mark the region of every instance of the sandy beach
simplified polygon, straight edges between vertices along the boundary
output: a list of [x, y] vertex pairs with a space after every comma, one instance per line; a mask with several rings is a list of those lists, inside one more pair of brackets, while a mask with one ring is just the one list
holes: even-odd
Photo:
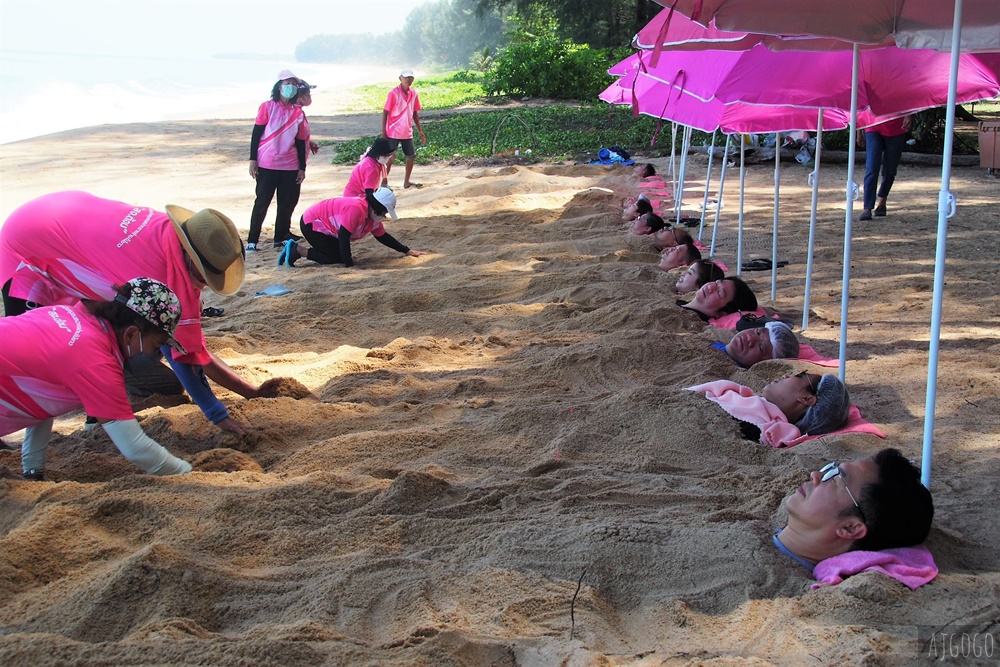
[[[1000, 469], [1000, 285], [995, 254], [1000, 245], [1000, 182], [978, 167], [955, 168], [951, 185], [960, 206], [950, 225], [932, 482], [937, 515], [928, 543], [941, 573], [915, 592], [878, 573], [859, 574], [839, 585], [811, 590], [812, 578], [771, 546], [770, 535], [785, 517], [782, 501], [824, 462], [866, 457], [890, 445], [919, 460], [923, 426], [940, 169], [903, 163], [884, 220], [854, 224], [847, 383], [863, 415], [888, 435], [837, 434], [781, 451], [743, 440], [723, 410], [681, 387], [726, 378], [756, 388], [791, 372], [823, 370], [804, 362], [768, 361], [743, 371], [708, 346], [733, 334], [707, 326], [675, 306], [674, 277], [658, 270], [652, 246], [626, 238], [619, 219], [621, 198], [639, 191], [626, 168], [568, 164], [418, 165], [413, 176], [426, 187], [403, 191], [401, 168], [391, 173], [401, 219], [386, 226], [400, 241], [430, 254], [405, 258], [369, 238], [355, 244], [356, 267], [276, 268], [272, 249], [248, 256], [246, 283], [232, 298], [206, 293], [203, 305], [225, 307], [224, 316], [204, 321], [209, 347], [252, 383], [287, 376], [284, 398], [246, 400], [217, 387], [232, 412], [256, 428], [242, 439], [216, 429], [186, 399], [146, 401], [135, 406], [145, 432], [196, 466], [194, 474], [169, 479], [143, 474], [123, 458], [101, 430], [84, 431], [82, 412], [57, 419], [44, 482], [21, 482], [18, 450], [0, 452], [0, 665], [573, 665], [939, 665], [917, 633], [962, 628], [1000, 635], [1000, 522], [996, 520]], [[78, 189], [163, 210], [165, 204], [221, 209], [246, 233], [254, 193], [246, 162], [253, 108], [240, 117], [86, 128], [0, 146], [0, 221], [21, 203], [52, 191]], [[846, 165], [823, 168], [810, 325], [799, 337], [827, 357], [838, 355]], [[805, 168], [793, 163], [782, 171], [779, 284], [771, 303], [769, 273], [744, 273], [762, 303], [801, 323], [810, 201]], [[767, 163], [747, 170], [746, 258], [770, 255], [773, 167]], [[379, 131], [379, 115], [334, 116], [320, 91], [309, 114], [315, 140], [339, 140]], [[328, 145], [311, 161], [295, 221], [307, 205], [341, 193], [351, 168], [332, 165]], [[718, 237], [717, 258], [736, 268], [736, 178], [731, 170]], [[693, 155], [685, 201], [700, 204], [706, 157]], [[283, 297], [253, 297], [271, 284], [294, 290]], [[960, 664], [996, 664], [996, 658], [962, 656]], [[273, 205], [261, 239], [271, 241]], [[22, 433], [3, 438], [17, 448]]]

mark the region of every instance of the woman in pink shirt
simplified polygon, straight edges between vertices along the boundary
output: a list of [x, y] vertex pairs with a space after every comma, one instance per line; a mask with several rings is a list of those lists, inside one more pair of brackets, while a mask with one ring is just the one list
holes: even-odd
[[148, 278], [136, 278], [117, 288], [113, 301], [80, 301], [75, 306], [59, 305], [37, 308], [19, 316], [0, 318], [0, 338], [5, 342], [0, 351], [0, 436], [26, 428], [21, 457], [24, 478], [41, 481], [54, 417], [82, 408], [98, 421], [125, 457], [149, 473], [163, 475], [190, 473], [192, 465], [178, 458], [144, 434], [135, 417], [126, 393], [123, 370], [138, 355], [155, 353], [165, 343], [183, 355], [184, 349], [174, 337], [181, 318], [181, 305], [176, 295], [163, 284]]
[[[376, 189], [387, 185], [387, 166], [394, 152], [387, 139], [380, 137], [375, 140], [372, 145], [354, 168], [343, 193], [343, 197], [357, 197], [364, 196], [371, 207], [374, 200], [373, 194]], [[373, 207], [377, 210], [380, 206]]]
[[347, 267], [354, 266], [350, 243], [371, 234], [382, 244], [403, 254], [413, 257], [424, 256], [425, 252], [411, 249], [398, 241], [386, 231], [382, 223], [386, 216], [397, 219], [395, 210], [396, 198], [392, 190], [382, 186], [373, 192], [373, 199], [380, 211], [375, 210], [363, 197], [343, 197], [324, 200], [307, 209], [301, 219], [300, 228], [310, 246], [305, 254], [294, 240], [287, 241], [278, 258], [278, 265], [294, 266], [296, 261], [302, 257], [321, 264], [343, 264]]
[[271, 98], [260, 105], [253, 128], [250, 149], [249, 173], [256, 182], [256, 199], [252, 210], [246, 248], [249, 253], [257, 250], [263, 223], [272, 200], [277, 192], [277, 208], [273, 246], [280, 247], [290, 236], [291, 217], [300, 195], [301, 184], [305, 179], [307, 143], [309, 139], [309, 128], [303, 108], [295, 103], [301, 81], [288, 70], [282, 70], [272, 89]]
[[[887, 215], [886, 200], [893, 184], [901, 158], [906, 135], [910, 128], [911, 116], [900, 117], [866, 128], [858, 133], [859, 144], [866, 149], [866, 171], [864, 179], [864, 205], [860, 220], [871, 220], [873, 216], [882, 217]], [[881, 171], [881, 184], [878, 183]]]

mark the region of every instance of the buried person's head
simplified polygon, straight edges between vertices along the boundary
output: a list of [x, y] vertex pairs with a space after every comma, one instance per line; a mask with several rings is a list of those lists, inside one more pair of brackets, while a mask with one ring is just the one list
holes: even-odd
[[652, 234], [664, 228], [666, 224], [660, 216], [652, 212], [648, 212], [640, 215], [634, 221], [630, 229], [631, 233], [638, 235], [647, 235]]
[[691, 264], [679, 278], [675, 286], [676, 293], [684, 294], [696, 291], [708, 282], [723, 279], [725, 274], [722, 269], [710, 259], [699, 259]]
[[810, 474], [809, 480], [794, 491], [786, 500], [788, 523], [776, 538], [792, 555], [811, 564], [853, 550], [874, 551], [918, 545], [926, 539], [933, 517], [933, 501], [930, 493], [920, 482], [920, 471], [896, 449], [883, 449], [872, 458], [842, 463], [833, 462]]
[[664, 271], [668, 271], [688, 265], [702, 258], [701, 254], [697, 247], [692, 244], [684, 244], [665, 249], [661, 253], [658, 268]]
[[765, 326], [745, 330], [737, 333], [726, 347], [726, 353], [739, 365], [744, 368], [748, 368], [758, 362], [771, 359], [797, 358], [800, 351], [800, 344], [790, 327], [781, 321], [768, 322]]
[[729, 277], [707, 283], [701, 287], [690, 302], [686, 303], [683, 307], [698, 312], [705, 319], [717, 318], [727, 314], [739, 311], [750, 312], [757, 310], [758, 306], [757, 300], [752, 290], [742, 279], [735, 277]]

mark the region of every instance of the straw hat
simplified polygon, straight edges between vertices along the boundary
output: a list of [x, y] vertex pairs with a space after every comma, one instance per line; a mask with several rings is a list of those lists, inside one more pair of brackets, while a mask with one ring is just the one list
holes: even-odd
[[223, 214], [213, 209], [203, 209], [197, 213], [176, 205], [166, 205], [166, 211], [172, 222], [185, 251], [212, 290], [223, 295], [234, 294], [244, 281], [244, 255], [243, 245], [234, 223]]

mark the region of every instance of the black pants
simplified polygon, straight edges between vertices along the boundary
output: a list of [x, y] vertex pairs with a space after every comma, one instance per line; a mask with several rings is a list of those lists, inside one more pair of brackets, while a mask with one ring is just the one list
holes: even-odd
[[300, 228], [305, 239], [310, 245], [306, 258], [319, 264], [335, 264], [344, 262], [340, 250], [338, 238], [313, 230], [312, 225], [300, 220]]
[[251, 214], [249, 235], [247, 239], [248, 243], [258, 243], [265, 218], [272, 199], [277, 191], [277, 208], [273, 241], [277, 244], [290, 238], [291, 217], [300, 197], [301, 186], [296, 182], [298, 170], [273, 170], [259, 167], [256, 182], [256, 198]]

